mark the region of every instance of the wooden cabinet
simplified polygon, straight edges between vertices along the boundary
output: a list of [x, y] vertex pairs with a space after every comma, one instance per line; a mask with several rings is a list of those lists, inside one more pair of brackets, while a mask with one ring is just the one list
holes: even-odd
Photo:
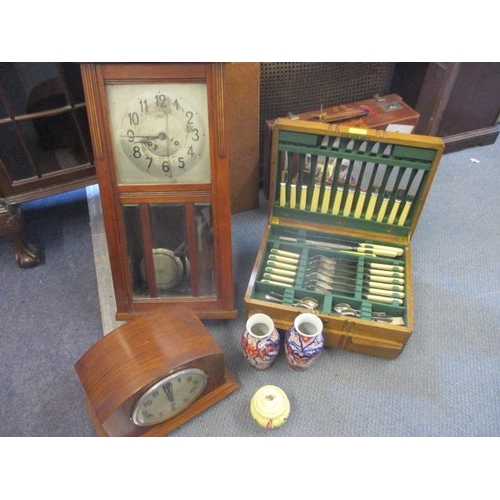
[[456, 62], [436, 63], [397, 63], [395, 70], [391, 89], [399, 94], [421, 114], [415, 133], [442, 137], [446, 146], [446, 153], [475, 146], [493, 144], [499, 134], [498, 120], [500, 113], [500, 63], [492, 62], [479, 63], [473, 62]]
[[7, 237], [14, 252], [17, 264], [21, 267], [32, 267], [38, 263], [38, 256], [35, 248], [29, 244], [25, 244], [21, 236], [22, 220], [19, 208], [21, 203], [82, 187], [96, 182], [88, 124], [79, 67], [77, 63], [14, 63], [0, 63], [0, 236]]

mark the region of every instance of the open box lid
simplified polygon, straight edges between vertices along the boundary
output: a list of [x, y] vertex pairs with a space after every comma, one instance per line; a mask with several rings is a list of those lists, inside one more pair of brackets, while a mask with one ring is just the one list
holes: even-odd
[[341, 230], [384, 234], [391, 238], [409, 240], [414, 231], [444, 149], [444, 143], [440, 138], [342, 126], [283, 118], [276, 121], [272, 132], [270, 207], [274, 220], [291, 220], [318, 225], [331, 225]]

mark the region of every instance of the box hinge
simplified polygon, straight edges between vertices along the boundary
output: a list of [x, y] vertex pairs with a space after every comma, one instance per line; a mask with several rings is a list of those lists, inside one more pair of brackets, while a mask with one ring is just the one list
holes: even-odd
[[270, 225], [278, 225], [280, 224], [280, 220], [279, 217], [273, 216], [271, 216], [269, 220]]

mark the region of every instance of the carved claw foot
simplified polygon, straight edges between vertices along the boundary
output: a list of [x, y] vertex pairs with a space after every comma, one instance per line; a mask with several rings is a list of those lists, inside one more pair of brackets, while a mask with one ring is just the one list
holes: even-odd
[[34, 267], [39, 264], [40, 260], [38, 252], [35, 246], [29, 244], [25, 244], [21, 235], [23, 224], [19, 209], [11, 206], [10, 210], [4, 207], [0, 206], [0, 236], [6, 237], [12, 250], [14, 252], [17, 265], [22, 268], [29, 268]]

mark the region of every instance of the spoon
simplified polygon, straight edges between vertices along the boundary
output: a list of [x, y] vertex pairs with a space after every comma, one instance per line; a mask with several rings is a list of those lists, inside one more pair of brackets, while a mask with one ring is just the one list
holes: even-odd
[[[360, 316], [361, 311], [353, 308], [350, 304], [346, 303], [339, 303], [334, 306], [334, 310], [339, 313], [341, 314], [345, 312], [353, 313], [359, 316], [357, 317], [361, 317]], [[386, 313], [384, 312], [374, 312], [373, 311], [372, 316], [373, 317], [381, 318], [386, 317]]]
[[[316, 310], [319, 306], [319, 302], [315, 298], [311, 297], [304, 297], [300, 299], [293, 300], [292, 304], [297, 307], [304, 307], [311, 310]], [[284, 296], [279, 294], [275, 292], [271, 292], [265, 295], [266, 300], [283, 303]]]
[[[334, 306], [334, 310], [343, 316], [362, 318], [361, 317], [360, 311], [353, 308], [347, 303], [339, 303]], [[404, 325], [404, 319], [401, 317], [388, 317], [385, 313], [382, 312], [378, 313], [372, 313], [371, 317], [365, 319], [370, 319], [374, 321], [381, 322], [385, 322], [398, 325]]]

